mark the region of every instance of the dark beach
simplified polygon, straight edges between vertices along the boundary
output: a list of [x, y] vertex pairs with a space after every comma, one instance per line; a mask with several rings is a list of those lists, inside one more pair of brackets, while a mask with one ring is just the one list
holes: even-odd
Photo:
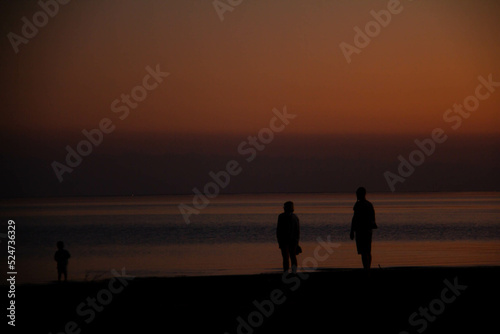
[[[280, 274], [155, 278], [123, 278], [119, 269], [114, 279], [90, 282], [71, 282], [60, 284], [18, 285], [16, 289], [16, 328], [17, 332], [58, 333], [121, 333], [175, 332], [186, 333], [313, 333], [323, 331], [349, 333], [372, 331], [379, 333], [423, 333], [483, 332], [495, 327], [498, 310], [500, 267], [406, 267], [402, 268], [374, 268], [369, 276], [360, 269], [330, 269], [284, 277]], [[2, 286], [2, 294], [6, 294], [6, 286]]]

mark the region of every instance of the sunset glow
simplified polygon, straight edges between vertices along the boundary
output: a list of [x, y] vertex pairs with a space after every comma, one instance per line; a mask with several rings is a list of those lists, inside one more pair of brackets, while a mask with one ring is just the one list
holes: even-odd
[[[203, 179], [210, 170], [202, 167], [183, 182], [177, 174], [187, 165], [185, 154], [206, 157], [215, 170], [238, 155], [238, 145], [268, 126], [274, 110], [285, 108], [297, 117], [259, 155], [276, 159], [274, 166], [278, 166], [280, 157], [304, 159], [314, 156], [328, 161], [310, 163], [314, 166], [343, 164], [342, 170], [352, 174], [352, 188], [358, 175], [353, 156], [375, 167], [374, 189], [388, 191], [383, 173], [398, 168], [398, 155], [407, 156], [415, 149], [414, 140], [430, 138], [434, 129], [441, 129], [448, 140], [439, 153], [427, 161], [473, 160], [480, 146], [483, 153], [497, 150], [499, 141], [500, 75], [497, 64], [500, 54], [498, 14], [500, 7], [497, 1], [297, 1], [238, 1], [228, 8], [215, 1], [126, 1], [61, 2], [45, 9], [35, 2], [2, 3], [4, 37], [0, 62], [3, 110], [0, 116], [4, 150], [13, 159], [5, 168], [18, 177], [16, 183], [9, 178], [9, 187], [47, 189], [47, 193], [89, 193], [62, 184], [54, 165], [68, 177], [71, 164], [93, 169], [73, 179], [86, 188], [97, 174], [130, 179], [132, 171], [125, 171], [131, 164], [147, 159], [154, 171], [144, 171], [147, 178], [170, 179], [153, 193], [190, 193], [195, 179]], [[440, 171], [431, 169], [423, 190], [434, 189], [434, 178], [443, 173], [444, 165], [439, 161]], [[343, 191], [346, 177], [332, 171], [330, 185]], [[308, 178], [319, 174], [302, 168], [298, 173], [310, 185], [320, 182]], [[30, 165], [33, 171], [20, 176], [19, 168], [28, 157], [35, 160]], [[70, 151], [80, 149], [81, 158], [69, 164], [64, 162]], [[118, 175], [110, 163], [114, 158], [129, 160], [122, 163]], [[476, 183], [459, 189], [495, 190]], [[479, 167], [459, 162], [465, 175]], [[47, 184], [35, 186], [25, 176], [38, 173], [36, 180]], [[232, 187], [229, 192], [247, 192], [248, 187]], [[416, 181], [405, 190], [417, 189], [422, 183]], [[289, 191], [277, 184], [270, 187], [275, 191]], [[151, 193], [146, 187], [129, 192]], [[326, 191], [323, 187], [311, 187], [310, 191]], [[140, 175], [132, 178], [144, 184]], [[471, 99], [478, 91], [482, 98]], [[458, 189], [449, 183], [445, 189]], [[497, 161], [487, 167], [495, 169]]]
[[[102, 117], [116, 117], [110, 109], [111, 102], [121, 94], [129, 92], [142, 79], [145, 67], [158, 65], [171, 75], [159, 89], [152, 92], [125, 122], [119, 124], [121, 132], [191, 133], [242, 133], [259, 128], [273, 107], [286, 105], [301, 115], [301, 121], [290, 131], [296, 133], [377, 133], [381, 134], [422, 133], [439, 124], [444, 111], [470, 94], [479, 75], [493, 74], [494, 80], [500, 81], [497, 61], [500, 55], [498, 14], [500, 7], [496, 1], [413, 1], [401, 1], [399, 14], [393, 14], [388, 25], [347, 63], [338, 44], [344, 42], [354, 45], [355, 26], [364, 30], [367, 23], [375, 20], [370, 13], [387, 9], [387, 1], [355, 2], [295, 1], [243, 2], [221, 22], [210, 1], [122, 1], [118, 4], [113, 2], [72, 2], [59, 8], [59, 13], [47, 23], [29, 43], [19, 45], [19, 53], [15, 54], [7, 38], [2, 41], [2, 100], [5, 106], [2, 115], [2, 128], [11, 131], [78, 131], [95, 126]], [[481, 106], [461, 132], [474, 133], [498, 133], [500, 97], [494, 96]], [[40, 7], [27, 4], [23, 5], [3, 5], [5, 35], [10, 32], [21, 33], [23, 15], [30, 18]]]

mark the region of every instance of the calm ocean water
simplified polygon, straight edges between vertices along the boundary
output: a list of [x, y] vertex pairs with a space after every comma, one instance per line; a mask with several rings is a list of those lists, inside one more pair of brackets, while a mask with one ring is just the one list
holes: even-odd
[[[319, 237], [334, 244], [335, 251], [324, 260], [307, 263], [310, 268], [355, 268], [361, 265], [353, 242], [349, 240], [349, 231], [355, 194], [269, 194], [265, 195], [220, 195], [198, 214], [191, 216], [191, 224], [186, 224], [177, 207], [179, 203], [189, 204], [193, 197], [187, 196], [5, 200], [1, 203], [2, 228], [5, 234], [7, 218], [16, 221], [16, 257], [18, 269], [18, 280], [24, 282], [45, 282], [55, 279], [55, 263], [52, 258], [57, 240], [63, 240], [72, 255], [69, 268], [70, 279], [94, 279], [108, 276], [111, 269], [126, 268], [127, 273], [137, 276], [201, 275], [259, 273], [279, 270], [281, 259], [275, 240], [275, 228], [277, 215], [282, 212], [282, 202], [293, 200], [301, 223], [301, 243], [304, 250], [298, 261], [314, 256]], [[394, 194], [369, 194], [368, 198], [375, 206], [378, 229], [374, 232], [373, 265], [391, 266], [438, 265], [500, 265], [500, 193], [398, 193]]]

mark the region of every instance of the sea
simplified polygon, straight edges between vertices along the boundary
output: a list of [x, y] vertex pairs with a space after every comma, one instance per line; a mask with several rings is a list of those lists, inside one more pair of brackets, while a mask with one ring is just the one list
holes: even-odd
[[[303, 251], [298, 257], [300, 270], [307, 271], [358, 268], [363, 267], [354, 243], [349, 237], [350, 225], [356, 198], [354, 193], [288, 194], [252, 194], [220, 195], [210, 200], [207, 206], [191, 216], [188, 224], [178, 208], [181, 203], [192, 206], [193, 196], [153, 196], [15, 199], [3, 199], [0, 205], [1, 223], [0, 238], [3, 262], [7, 262], [7, 224], [10, 219], [15, 222], [15, 260], [18, 283], [47, 283], [58, 279], [54, 255], [57, 241], [63, 241], [71, 256], [68, 267], [68, 280], [91, 281], [111, 277], [114, 271], [136, 277], [158, 277], [257, 274], [281, 272], [281, 254], [276, 241], [276, 223], [284, 202], [293, 200], [301, 229], [300, 245]], [[374, 230], [372, 249], [372, 267], [379, 268], [425, 266], [500, 266], [500, 192], [459, 192], [453, 193], [433, 192], [429, 193], [369, 193], [366, 198], [374, 204], [378, 229]]]

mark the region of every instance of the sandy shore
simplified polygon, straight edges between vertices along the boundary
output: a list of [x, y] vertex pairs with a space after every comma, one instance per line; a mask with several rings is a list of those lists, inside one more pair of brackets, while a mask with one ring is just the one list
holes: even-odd
[[[312, 333], [322, 331], [348, 333], [363, 332], [367, 330], [388, 333], [445, 333], [470, 331], [478, 332], [495, 327], [498, 310], [500, 267], [420, 267], [416, 268], [401, 268], [373, 269], [368, 277], [362, 270], [342, 269], [328, 270], [284, 276], [280, 274], [263, 274], [259, 275], [156, 278], [141, 278], [121, 277], [125, 272], [117, 272], [114, 279], [95, 282], [69, 282], [65, 284], [21, 285], [16, 287], [16, 330], [28, 330], [40, 333], [126, 333], [172, 332], [185, 333]], [[7, 295], [6, 286], [2, 286], [3, 294]]]

